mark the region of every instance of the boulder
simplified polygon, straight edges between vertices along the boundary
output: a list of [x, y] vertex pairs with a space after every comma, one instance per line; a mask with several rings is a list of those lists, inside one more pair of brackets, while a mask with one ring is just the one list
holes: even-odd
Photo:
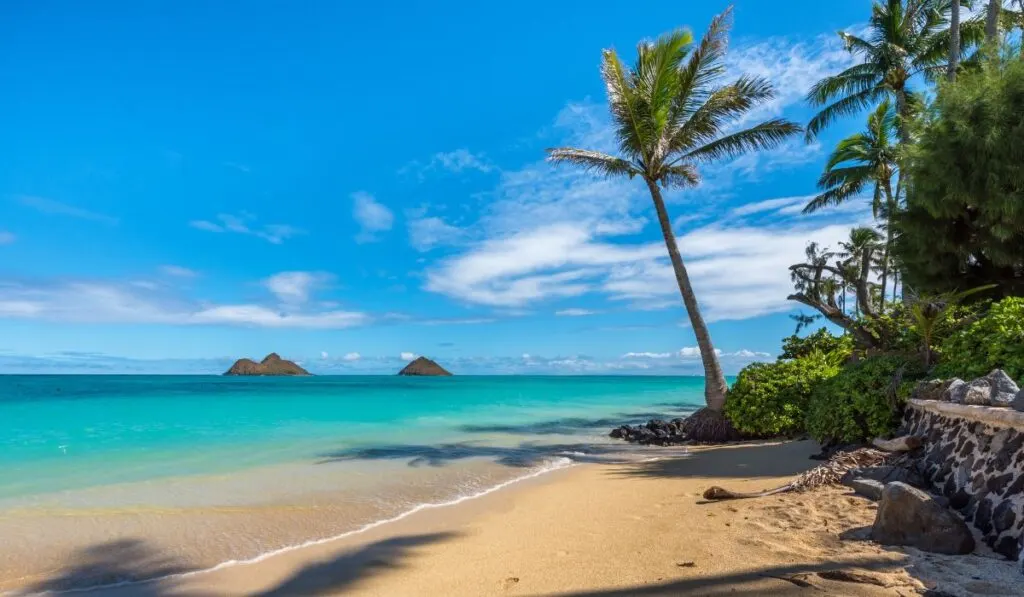
[[876, 438], [872, 442], [873, 446], [883, 451], [892, 452], [910, 452], [922, 446], [922, 440], [918, 437], [911, 435], [906, 435], [891, 439]]
[[855, 479], [867, 479], [881, 482], [883, 484], [894, 482], [902, 482], [915, 485], [917, 481], [908, 469], [899, 466], [887, 465], [879, 465], [881, 466], [862, 467], [854, 468], [845, 473], [841, 483], [846, 486], [853, 487], [852, 482]]
[[1010, 376], [1001, 369], [996, 369], [989, 373], [985, 378], [989, 383], [992, 390], [991, 394], [990, 403], [993, 406], [1007, 407], [1011, 406], [1020, 390], [1018, 386]]
[[1019, 391], [1010, 405], [1015, 410], [1020, 412], [1024, 412], [1024, 390]]
[[949, 383], [939, 379], [920, 381], [912, 390], [910, 398], [920, 400], [930, 400], [937, 401], [943, 399], [943, 395]]
[[986, 406], [990, 405], [993, 393], [993, 389], [989, 380], [983, 377], [971, 381], [966, 384], [966, 387], [958, 397], [957, 402], [968, 405], [975, 405]]
[[401, 376], [452, 376], [452, 374], [432, 360], [421, 356], [411, 362], [397, 374]]
[[855, 478], [850, 482], [850, 486], [856, 493], [872, 500], [877, 501], [881, 499], [885, 485], [881, 482], [873, 479]]
[[965, 554], [974, 551], [975, 541], [965, 522], [957, 515], [924, 492], [902, 482], [892, 482], [884, 487], [871, 535], [873, 540], [884, 545], [912, 546], [924, 551], [946, 554]]
[[308, 376], [311, 374], [300, 366], [291, 361], [283, 359], [276, 353], [270, 353], [259, 363], [247, 358], [239, 359], [223, 374], [227, 376]]
[[948, 402], [955, 402], [962, 401], [962, 393], [966, 392], [966, 383], [962, 380], [958, 378], [954, 378], [947, 381], [945, 390], [943, 392], [941, 400]]

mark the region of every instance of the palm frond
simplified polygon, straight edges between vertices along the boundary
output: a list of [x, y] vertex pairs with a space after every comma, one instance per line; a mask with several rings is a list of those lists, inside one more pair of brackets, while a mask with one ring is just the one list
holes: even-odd
[[666, 166], [660, 179], [663, 186], [667, 188], [680, 188], [693, 187], [700, 183], [700, 177], [696, 169], [690, 164], [678, 164], [676, 165]]
[[711, 161], [737, 157], [747, 152], [774, 148], [791, 136], [802, 131], [802, 127], [796, 123], [783, 119], [772, 119], [749, 128], [724, 136], [683, 154], [679, 159], [686, 160]]
[[826, 127], [840, 117], [857, 113], [886, 96], [887, 91], [880, 87], [874, 87], [843, 98], [827, 106], [811, 119], [806, 128], [806, 139], [813, 140]]
[[669, 143], [669, 152], [683, 152], [701, 144], [708, 143], [717, 138], [726, 124], [742, 116], [755, 106], [774, 97], [774, 88], [766, 79], [744, 76], [732, 84], [715, 90], [692, 114], [690, 118], [680, 124]]
[[618, 176], [625, 175], [631, 177], [638, 175], [642, 175], [643, 171], [640, 167], [627, 160], [595, 151], [566, 147], [547, 149], [548, 161], [555, 163], [568, 163], [579, 166], [588, 171], [606, 176]]
[[621, 62], [614, 50], [604, 50], [601, 71], [605, 83], [609, 106], [616, 129], [616, 133], [622, 153], [632, 156], [638, 156], [646, 161], [650, 137], [649, 126], [644, 122], [635, 88], [630, 83], [626, 67]]

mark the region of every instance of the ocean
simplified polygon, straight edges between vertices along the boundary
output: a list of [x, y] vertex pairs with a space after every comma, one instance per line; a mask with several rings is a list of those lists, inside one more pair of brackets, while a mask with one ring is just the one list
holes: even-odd
[[[371, 376], [233, 378], [212, 376], [0, 376], [0, 538], [0, 590], [29, 587], [50, 589], [135, 580], [155, 575], [207, 568], [349, 533], [430, 504], [444, 504], [481, 494], [519, 479], [579, 462], [623, 457], [623, 446], [606, 437], [611, 426], [685, 415], [703, 405], [702, 377], [484, 377], [418, 378]], [[124, 541], [146, 546], [146, 553], [174, 553], [174, 567], [147, 568], [146, 563], [80, 566], [82, 558], [96, 556], [96, 547]]]

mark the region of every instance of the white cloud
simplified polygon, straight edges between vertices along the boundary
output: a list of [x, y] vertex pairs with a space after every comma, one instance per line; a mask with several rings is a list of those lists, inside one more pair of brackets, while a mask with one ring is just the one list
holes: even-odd
[[372, 318], [361, 312], [337, 310], [272, 309], [258, 304], [207, 304], [191, 302], [161, 293], [159, 288], [148, 288], [133, 284], [118, 284], [95, 282], [44, 282], [33, 284], [0, 282], [0, 317], [42, 320], [73, 323], [148, 324], [183, 325], [223, 325], [277, 328], [337, 329], [367, 324]]
[[579, 308], [569, 308], [556, 311], [555, 314], [556, 316], [579, 317], [593, 315], [599, 313], [596, 311]]
[[643, 352], [631, 352], [624, 354], [622, 358], [626, 359], [631, 358], [638, 358], [661, 359], [666, 359], [671, 357], [673, 353], [665, 353]]
[[175, 265], [164, 265], [160, 267], [160, 271], [164, 274], [168, 276], [183, 278], [193, 278], [199, 275], [195, 271], [187, 268]]
[[394, 217], [392, 211], [368, 193], [361, 191], [352, 193], [353, 207], [353, 217], [360, 226], [360, 230], [356, 237], [356, 241], [361, 243], [368, 242], [375, 242], [378, 238], [378, 234], [392, 229]]
[[51, 199], [33, 196], [17, 196], [17, 201], [23, 205], [44, 214], [64, 216], [93, 221], [109, 225], [115, 225], [119, 223], [118, 219], [110, 216]]
[[419, 357], [417, 354], [410, 352], [400, 352], [400, 358], [404, 361], [410, 361], [414, 360]]
[[730, 215], [737, 217], [745, 216], [766, 212], [793, 213], [785, 210], [790, 208], [797, 207], [798, 214], [808, 202], [814, 198], [814, 195], [803, 196], [785, 197], [765, 200], [741, 205], [731, 210]]
[[346, 354], [341, 358], [345, 361], [358, 361], [361, 357], [360, 353], [356, 352], [351, 352]]
[[465, 239], [467, 231], [463, 229], [448, 223], [438, 216], [418, 216], [411, 214], [407, 219], [407, 226], [410, 244], [416, 251], [425, 252], [440, 246], [457, 245]]
[[321, 351], [320, 356], [321, 354], [321, 359], [325, 359], [329, 358], [329, 353], [325, 351]]
[[399, 174], [412, 174], [421, 180], [425, 179], [428, 172], [442, 170], [453, 173], [461, 173], [467, 171], [475, 171], [486, 173], [496, 170], [494, 165], [483, 153], [475, 153], [465, 148], [460, 148], [452, 151], [435, 153], [425, 164], [418, 160], [414, 160], [399, 170]]
[[6, 231], [0, 231], [0, 245], [13, 244], [16, 240], [16, 235], [10, 232]]
[[283, 303], [296, 305], [308, 302], [311, 292], [316, 288], [334, 278], [330, 274], [323, 272], [290, 271], [276, 274], [265, 279], [262, 284]]
[[304, 233], [304, 231], [293, 226], [282, 224], [270, 224], [259, 226], [254, 226], [255, 216], [244, 211], [240, 215], [228, 214], [217, 214], [217, 222], [206, 220], [194, 220], [188, 223], [193, 228], [209, 232], [220, 233], [228, 232], [254, 236], [265, 240], [273, 244], [282, 244], [285, 240]]

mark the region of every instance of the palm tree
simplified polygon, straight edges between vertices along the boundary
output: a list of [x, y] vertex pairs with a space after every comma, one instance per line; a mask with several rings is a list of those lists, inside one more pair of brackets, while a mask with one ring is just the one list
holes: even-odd
[[[839, 33], [848, 51], [860, 58], [859, 62], [838, 74], [827, 77], [813, 86], [808, 95], [808, 101], [820, 110], [807, 125], [807, 139], [812, 139], [839, 117], [857, 113], [888, 97], [894, 100], [898, 117], [898, 128], [901, 145], [910, 141], [907, 125], [920, 103], [907, 86], [913, 77], [920, 75], [932, 80], [947, 70], [950, 35], [946, 15], [952, 4], [951, 0], [877, 0], [873, 6], [868, 35], [862, 37], [846, 32]], [[960, 24], [960, 56], [967, 45], [981, 41], [976, 20]]]
[[[866, 187], [871, 186], [873, 190], [872, 213], [877, 219], [881, 213], [891, 219], [898, 209], [899, 189], [894, 193], [892, 182], [894, 176], [898, 174], [898, 148], [892, 143], [897, 118], [887, 98], [869, 115], [867, 130], [842, 140], [831, 154], [817, 185], [824, 191], [808, 203], [803, 211], [808, 214], [829, 206], [834, 206], [859, 197]], [[892, 242], [893, 227], [891, 221], [886, 224], [886, 240], [882, 258], [881, 293], [885, 297], [889, 268], [889, 255]]]
[[991, 42], [996, 39], [999, 33], [999, 23], [1002, 0], [989, 0], [986, 12], [986, 16], [985, 35], [986, 41]]
[[730, 83], [722, 83], [731, 9], [714, 18], [704, 38], [694, 47], [690, 32], [680, 29], [638, 45], [634, 68], [625, 67], [614, 50], [604, 50], [601, 70], [618, 144], [618, 156], [595, 150], [566, 147], [548, 149], [549, 161], [575, 165], [598, 174], [642, 179], [650, 192], [680, 292], [700, 349], [705, 375], [706, 419], [721, 421], [728, 387], [680, 252], [662, 194], [662, 188], [688, 188], [700, 183], [699, 166], [756, 150], [774, 147], [801, 130], [800, 125], [781, 119], [771, 119], [748, 128], [725, 131], [756, 106], [774, 97], [773, 85], [760, 77], [742, 76]]
[[955, 0], [951, 3], [950, 22], [949, 51], [947, 78], [951, 81], [955, 81], [961, 52], [960, 43], [960, 2]]
[[857, 279], [864, 282], [856, 285], [857, 297], [857, 303], [862, 313], [869, 316], [875, 314], [869, 285], [867, 281], [870, 275], [872, 265], [875, 261], [875, 256], [880, 247], [881, 235], [874, 229], [867, 227], [855, 227], [850, 232], [849, 240], [839, 243], [843, 250], [837, 256], [847, 258], [842, 264], [851, 279]]

